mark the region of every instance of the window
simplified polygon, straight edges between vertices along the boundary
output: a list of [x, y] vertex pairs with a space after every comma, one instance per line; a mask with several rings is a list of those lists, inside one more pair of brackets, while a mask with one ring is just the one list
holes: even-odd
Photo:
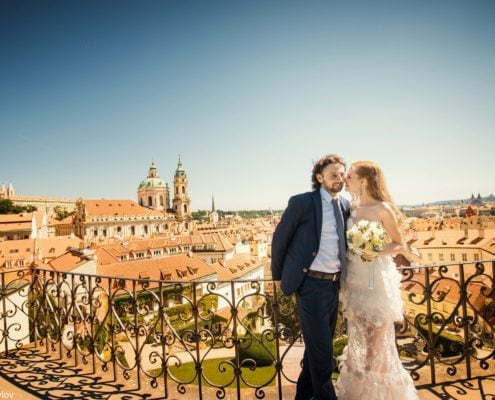
[[433, 261], [433, 257], [432, 253], [428, 253], [427, 255], [428, 259], [428, 261]]
[[158, 223], [155, 228], [155, 231], [158, 232], [160, 231]]
[[455, 254], [455, 253], [450, 253], [450, 261], [455, 261], [455, 257], [456, 259]]
[[135, 235], [135, 226], [131, 226], [131, 234], [134, 235]]
[[467, 254], [466, 253], [462, 253], [462, 261], [465, 262], [467, 261]]
[[185, 204], [184, 203], [183, 208], [184, 213], [187, 213], [187, 205]]
[[98, 235], [98, 231], [95, 229], [93, 232], [94, 237], [97, 237]]
[[9, 253], [17, 253], [20, 251], [17, 249], [10, 249]]
[[439, 253], [439, 261], [444, 261], [444, 253]]
[[474, 256], [474, 261], [479, 261], [480, 259], [480, 257], [478, 253], [475, 253]]
[[182, 186], [182, 193], [185, 193], [185, 188], [186, 187]]
[[105, 237], [107, 236], [107, 230], [105, 229], [103, 229], [102, 233], [104, 238]]
[[12, 268], [12, 261], [6, 261], [5, 265], [7, 269], [8, 268]]
[[160, 206], [164, 206], [164, 200], [163, 196], [160, 196]]
[[152, 207], [151, 206], [153, 205], [152, 198], [150, 195], [148, 198], [148, 206]]
[[147, 234], [148, 234], [148, 227], [146, 224], [144, 227], [144, 233]]
[[25, 260], [19, 260], [18, 263], [19, 267], [24, 267], [25, 266], [24, 261]]
[[161, 254], [161, 250], [154, 250], [153, 253], [154, 256], [160, 256]]
[[121, 255], [121, 261], [126, 261], [128, 259], [127, 255]]
[[138, 252], [140, 253], [136, 253], [136, 258], [144, 258], [144, 253], [142, 252]]
[[173, 254], [177, 253], [177, 249], [176, 247], [172, 247], [168, 249], [169, 254]]

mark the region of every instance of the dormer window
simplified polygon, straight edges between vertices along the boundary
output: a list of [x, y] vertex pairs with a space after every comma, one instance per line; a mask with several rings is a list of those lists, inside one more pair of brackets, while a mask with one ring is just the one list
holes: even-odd
[[179, 278], [183, 278], [187, 276], [187, 270], [179, 270], [177, 269], [176, 271]]
[[187, 268], [190, 274], [193, 275], [197, 274], [198, 272], [198, 268], [194, 268], [189, 266]]
[[161, 273], [161, 278], [162, 280], [166, 280], [168, 281], [172, 280], [172, 275], [170, 273], [166, 273], [166, 274]]

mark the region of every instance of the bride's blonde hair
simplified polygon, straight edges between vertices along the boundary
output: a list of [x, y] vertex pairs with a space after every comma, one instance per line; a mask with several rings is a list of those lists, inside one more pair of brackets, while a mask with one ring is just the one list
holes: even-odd
[[381, 168], [373, 161], [357, 161], [352, 163], [352, 166], [356, 174], [367, 181], [367, 186], [370, 196], [377, 200], [385, 202], [390, 205], [396, 215], [398, 221], [402, 221], [403, 215], [395, 204], [387, 188], [383, 172]]

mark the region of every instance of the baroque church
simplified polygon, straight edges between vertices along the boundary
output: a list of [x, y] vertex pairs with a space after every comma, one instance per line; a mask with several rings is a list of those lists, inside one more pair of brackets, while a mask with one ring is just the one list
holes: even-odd
[[159, 175], [156, 165], [152, 162], [147, 176], [139, 185], [137, 192], [138, 202], [127, 200], [91, 200], [79, 199], [76, 203], [76, 213], [73, 220], [74, 233], [89, 243], [101, 242], [111, 238], [123, 240], [129, 238], [147, 238], [159, 235], [174, 235], [193, 231], [194, 227], [188, 185], [188, 178], [180, 158], [174, 175], [172, 199], [168, 184], [164, 182]]
[[191, 200], [188, 189], [188, 179], [181, 160], [179, 156], [178, 164], [175, 172], [173, 184], [174, 191], [174, 195], [171, 209], [170, 204], [170, 191], [168, 185], [159, 177], [154, 161], [149, 169], [148, 176], [140, 184], [138, 188], [138, 199], [139, 205], [154, 210], [160, 210], [174, 217], [178, 222], [183, 223], [185, 230], [190, 230], [190, 225], [192, 221]]

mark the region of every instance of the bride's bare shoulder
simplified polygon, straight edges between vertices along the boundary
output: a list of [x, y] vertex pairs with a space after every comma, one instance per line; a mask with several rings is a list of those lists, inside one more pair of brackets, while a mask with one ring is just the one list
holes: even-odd
[[377, 205], [380, 216], [385, 217], [394, 213], [392, 206], [388, 203], [384, 201], [382, 201]]

